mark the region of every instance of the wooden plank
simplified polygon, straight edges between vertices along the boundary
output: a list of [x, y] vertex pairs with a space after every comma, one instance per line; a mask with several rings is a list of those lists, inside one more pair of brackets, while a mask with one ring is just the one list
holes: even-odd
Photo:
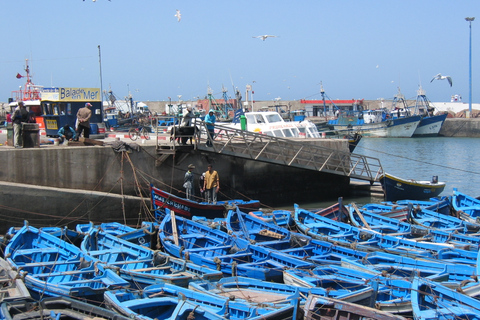
[[103, 146], [105, 142], [92, 139], [81, 137], [80, 137], [78, 141], [81, 142], [82, 142], [86, 145], [94, 145]]
[[175, 214], [173, 210], [170, 210], [171, 221], [172, 227], [172, 231], [174, 239], [174, 241], [175, 245], [179, 246], [178, 235], [176, 223]]
[[359, 210], [355, 203], [353, 203], [351, 204], [354, 209], [356, 213], [359, 217], [363, 223], [365, 228], [369, 230], [373, 230], [372, 229], [367, 222]]

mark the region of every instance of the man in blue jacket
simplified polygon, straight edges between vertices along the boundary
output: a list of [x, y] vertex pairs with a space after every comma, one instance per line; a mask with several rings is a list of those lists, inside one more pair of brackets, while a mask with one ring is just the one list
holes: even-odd
[[62, 143], [65, 141], [71, 141], [75, 140], [76, 136], [76, 131], [68, 124], [63, 127], [60, 128], [58, 132], [58, 135], [60, 139], [60, 143]]
[[215, 113], [213, 109], [210, 109], [208, 114], [206, 115], [204, 120], [206, 124], [209, 135], [208, 140], [206, 144], [207, 147], [212, 147], [213, 145], [212, 141], [214, 137], [214, 126], [216, 119], [215, 115], [213, 114]]

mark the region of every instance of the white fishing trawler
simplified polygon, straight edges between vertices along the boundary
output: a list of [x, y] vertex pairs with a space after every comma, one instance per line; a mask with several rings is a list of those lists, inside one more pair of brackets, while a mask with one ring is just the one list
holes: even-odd
[[[270, 136], [284, 138], [295, 138], [299, 137], [308, 138], [322, 138], [315, 124], [309, 120], [297, 121], [285, 121], [278, 112], [272, 111], [261, 111], [259, 112], [247, 112], [243, 113], [246, 119], [246, 130], [252, 132], [261, 133]], [[240, 114], [237, 115], [232, 123], [225, 125], [238, 129], [242, 129], [240, 121]]]

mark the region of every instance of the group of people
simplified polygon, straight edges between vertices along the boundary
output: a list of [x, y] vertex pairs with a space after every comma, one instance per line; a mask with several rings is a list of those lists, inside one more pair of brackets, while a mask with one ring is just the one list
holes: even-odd
[[[199, 187], [200, 191], [201, 199], [207, 201], [205, 202], [216, 204], [217, 200], [217, 195], [220, 189], [218, 172], [214, 170], [212, 164], [207, 165], [207, 171], [202, 174], [199, 179]], [[190, 200], [195, 200], [194, 181], [194, 175], [193, 171], [196, 167], [192, 164], [190, 164], [184, 178], [184, 184], [183, 186], [186, 190], [186, 198]]]
[[77, 138], [83, 133], [84, 138], [89, 138], [90, 134], [90, 119], [92, 115], [91, 107], [92, 109], [92, 104], [86, 102], [85, 107], [79, 109], [76, 116], [77, 117], [76, 130], [68, 124], [65, 125], [58, 130], [58, 135], [61, 143], [67, 141], [71, 141], [78, 140]]

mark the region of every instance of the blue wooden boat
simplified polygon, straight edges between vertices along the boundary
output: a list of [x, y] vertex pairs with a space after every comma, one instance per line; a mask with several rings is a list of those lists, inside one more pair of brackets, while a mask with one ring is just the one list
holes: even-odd
[[376, 275], [381, 275], [387, 277], [396, 277], [408, 279], [413, 279], [414, 276], [418, 276], [439, 282], [447, 287], [464, 292], [469, 295], [474, 296], [480, 295], [480, 284], [477, 277], [478, 273], [478, 267], [470, 265], [449, 263], [427, 259], [418, 259], [381, 252], [370, 253], [361, 259], [349, 258], [342, 259], [341, 266], [353, 270], [358, 270]]
[[22, 280], [17, 277], [17, 271], [12, 269], [12, 268], [4, 259], [0, 258], [0, 281], [1, 285], [0, 292], [0, 301], [7, 302], [19, 300], [23, 300], [30, 299], [31, 296], [27, 288]]
[[437, 243], [451, 244], [455, 248], [477, 252], [480, 248], [480, 238], [475, 236], [469, 236], [448, 230], [444, 231], [435, 229], [432, 229], [417, 225], [413, 225], [396, 219], [373, 213], [369, 211], [357, 208], [353, 205], [349, 206], [350, 223], [357, 227], [373, 230], [393, 236], [409, 239], [413, 239], [416, 241], [423, 241]]
[[463, 220], [448, 214], [450, 205], [450, 202], [447, 198], [440, 201], [432, 201], [428, 202], [422, 201], [407, 200], [397, 201], [396, 203], [370, 204], [363, 206], [362, 209], [387, 217], [399, 219], [406, 222], [423, 226], [429, 229], [436, 229], [446, 231], [454, 231], [462, 233], [475, 233], [480, 231], [480, 224]]
[[139, 288], [158, 283], [166, 282], [186, 287], [190, 281], [201, 279], [219, 280], [222, 276], [222, 272], [210, 269], [204, 266], [193, 264], [177, 258], [172, 257], [159, 251], [154, 251], [146, 247], [141, 246], [122, 239], [105, 232], [100, 228], [92, 228], [85, 236], [81, 246], [82, 251], [92, 257], [101, 261], [106, 264], [105, 268], [111, 269], [118, 273], [121, 277], [127, 280]]
[[26, 225], [16, 233], [5, 249], [5, 258], [10, 265], [18, 270], [19, 276], [23, 277], [26, 286], [30, 289], [32, 294], [52, 296], [61, 296], [83, 298], [92, 300], [103, 299], [103, 293], [106, 289], [130, 285], [129, 283], [118, 276], [114, 271], [106, 269], [95, 259], [83, 253], [79, 248], [48, 233], [27, 225]]
[[385, 200], [390, 201], [394, 201], [406, 199], [419, 200], [427, 199], [429, 198], [438, 196], [444, 190], [446, 183], [437, 181], [439, 179], [435, 176], [431, 181], [420, 181], [403, 179], [384, 172], [384, 174], [379, 178], [380, 182], [385, 195]]
[[120, 315], [116, 312], [84, 302], [64, 297], [49, 297], [39, 301], [25, 300], [3, 302], [0, 307], [0, 318], [7, 320], [17, 320], [21, 319], [26, 320], [57, 319], [65, 319], [78, 320], [95, 319], [118, 320], [127, 320], [132, 318]]
[[165, 213], [165, 209], [173, 210], [178, 215], [188, 218], [192, 218], [192, 216], [202, 216], [210, 219], [226, 217], [227, 209], [235, 206], [245, 210], [254, 210], [260, 208], [260, 202], [257, 200], [251, 200], [247, 201], [238, 199], [226, 201], [219, 201], [215, 204], [209, 204], [206, 202], [198, 202], [184, 198], [182, 198], [155, 187], [151, 185], [150, 189], [153, 208], [157, 217], [161, 218]]
[[299, 304], [303, 304], [305, 300], [298, 287], [292, 286], [286, 284], [262, 281], [255, 279], [244, 277], [226, 277], [214, 282], [202, 280], [194, 281], [189, 284], [189, 289], [201, 292], [205, 294], [216, 296], [220, 296], [241, 301], [245, 300], [250, 304], [255, 306], [260, 305], [266, 305], [274, 307], [282, 307], [286, 304], [291, 305], [296, 309]]
[[169, 296], [164, 296], [160, 295], [155, 297], [145, 296], [139, 291], [125, 290], [113, 290], [105, 293], [105, 303], [109, 309], [118, 314], [134, 320], [178, 320], [176, 319], [185, 320], [193, 319], [208, 320], [219, 320], [225, 318], [189, 301], [180, 298]]
[[274, 224], [281, 227], [288, 228], [294, 226], [292, 214], [293, 215], [292, 211], [288, 210], [253, 210], [248, 212], [249, 215], [257, 218], [265, 222]]
[[278, 250], [288, 249], [307, 245], [311, 238], [301, 234], [291, 231], [287, 229], [265, 221], [258, 216], [244, 213], [237, 208], [229, 210], [225, 220], [227, 232], [252, 243], [268, 248]]
[[476, 233], [480, 231], [480, 224], [473, 222], [466, 221], [461, 219], [424, 208], [415, 207], [413, 210], [410, 210], [407, 219], [410, 223], [414, 223], [430, 228], [440, 229], [445, 231], [449, 230], [453, 232], [455, 231], [465, 233]]
[[136, 228], [122, 224], [118, 222], [100, 223], [102, 224], [96, 225], [92, 222], [85, 224], [77, 224], [76, 226], [76, 230], [78, 233], [87, 234], [91, 229], [95, 228], [99, 228], [103, 230], [105, 232], [113, 235], [116, 236], [122, 235], [136, 230]]
[[429, 320], [444, 319], [467, 319], [469, 320], [480, 319], [480, 301], [474, 298], [465, 295], [455, 290], [452, 290], [435, 282], [419, 277], [414, 277], [412, 287], [412, 306], [415, 319]]
[[452, 245], [444, 243], [435, 243], [419, 241], [392, 236], [385, 234], [381, 234], [372, 230], [360, 229], [345, 223], [331, 220], [304, 209], [302, 209], [295, 205], [295, 219], [297, 226], [301, 231], [314, 238], [337, 243], [346, 246], [355, 246], [356, 249], [364, 251], [376, 251], [380, 250], [407, 256], [427, 258], [438, 260], [444, 260], [450, 262], [469, 264], [476, 264], [477, 252], [457, 249]]
[[216, 229], [211, 229], [206, 226], [178, 216], [172, 218], [171, 214], [167, 214], [160, 225], [159, 236], [165, 251], [174, 256], [180, 258], [221, 271], [226, 275], [243, 276], [264, 280], [282, 281], [282, 271], [286, 268], [312, 268], [312, 263], [293, 258], [280, 252], [251, 244], [246, 240], [231, 235]]
[[[311, 270], [302, 270], [292, 269], [284, 271], [284, 282], [289, 285], [299, 287], [306, 296], [312, 294], [339, 299], [364, 305], [373, 304], [375, 300], [372, 300], [374, 296], [374, 289], [366, 280], [359, 277], [350, 276], [351, 272], [346, 272], [347, 276], [342, 277], [342, 272], [345, 270], [338, 267], [328, 268], [318, 267]], [[338, 274], [331, 273], [334, 269]]]
[[[124, 291], [111, 291], [105, 293], [105, 299], [106, 303], [119, 312], [125, 315], [138, 314], [151, 318], [162, 319], [173, 319], [170, 314], [166, 314], [163, 306], [165, 298], [169, 298], [173, 301], [177, 301], [177, 307], [184, 304], [189, 306], [190, 312], [196, 308], [196, 311], [200, 311], [205, 315], [195, 314], [195, 319], [211, 319], [204, 317], [207, 315], [215, 315], [218, 317], [232, 319], [291, 319], [294, 309], [293, 305], [289, 303], [273, 306], [269, 304], [262, 305], [254, 303], [250, 303], [243, 299], [235, 299], [232, 297], [225, 297], [218, 295], [208, 294], [169, 284], [161, 284], [147, 287], [142, 292]], [[188, 313], [184, 311], [175, 319], [187, 319]]]
[[451, 198], [451, 204], [454, 210], [457, 217], [470, 222], [476, 223], [480, 223], [480, 200], [474, 197], [462, 193], [455, 188], [453, 190], [453, 194]]
[[388, 320], [407, 320], [402, 316], [393, 314], [376, 309], [336, 299], [323, 297], [311, 294], [313, 295], [309, 295], [304, 307], [304, 320], [314, 320], [321, 319], [338, 320], [347, 319], [358, 320], [365, 319]]
[[[285, 282], [292, 285], [310, 288], [309, 294], [351, 302], [370, 307], [374, 307], [380, 310], [392, 313], [408, 315], [412, 311], [410, 294], [411, 288], [411, 283], [404, 279], [392, 277], [384, 277], [379, 273], [377, 274], [348, 269], [338, 266], [322, 266], [309, 271], [301, 270], [286, 270], [284, 273]], [[362, 287], [368, 289], [368, 295], [364, 296], [354, 292], [359, 291]], [[352, 288], [353, 294], [344, 294], [341, 296], [337, 294]]]
[[384, 216], [389, 218], [393, 218], [402, 221], [406, 221], [409, 209], [406, 205], [398, 205], [395, 203], [386, 204], [384, 203], [380, 204], [376, 203], [369, 203], [371, 204], [366, 204], [361, 208], [364, 210]]
[[388, 234], [398, 236], [410, 235], [416, 238], [424, 236], [428, 234], [429, 230], [426, 228], [401, 221], [397, 219], [391, 218], [365, 210], [361, 208], [357, 208], [355, 204], [347, 205], [349, 218], [348, 220], [350, 224], [356, 227], [379, 232], [383, 234]]
[[[378, 240], [377, 238], [379, 234], [370, 231], [357, 228], [338, 220], [336, 221], [323, 216], [301, 208], [296, 203], [294, 206], [295, 211], [294, 216], [295, 223], [298, 229], [305, 234], [315, 239], [327, 241], [333, 241], [341, 245], [348, 246], [355, 242], [357, 249], [367, 251], [376, 250], [375, 246]], [[345, 213], [348, 218], [348, 211]]]
[[87, 234], [93, 228], [101, 229], [104, 232], [134, 243], [139, 245], [146, 246], [152, 246], [152, 236], [154, 236], [154, 230], [153, 226], [151, 222], [142, 222], [141, 226], [137, 228], [116, 222], [103, 223], [96, 225], [91, 222], [88, 224], [76, 224], [76, 231], [81, 234]]

